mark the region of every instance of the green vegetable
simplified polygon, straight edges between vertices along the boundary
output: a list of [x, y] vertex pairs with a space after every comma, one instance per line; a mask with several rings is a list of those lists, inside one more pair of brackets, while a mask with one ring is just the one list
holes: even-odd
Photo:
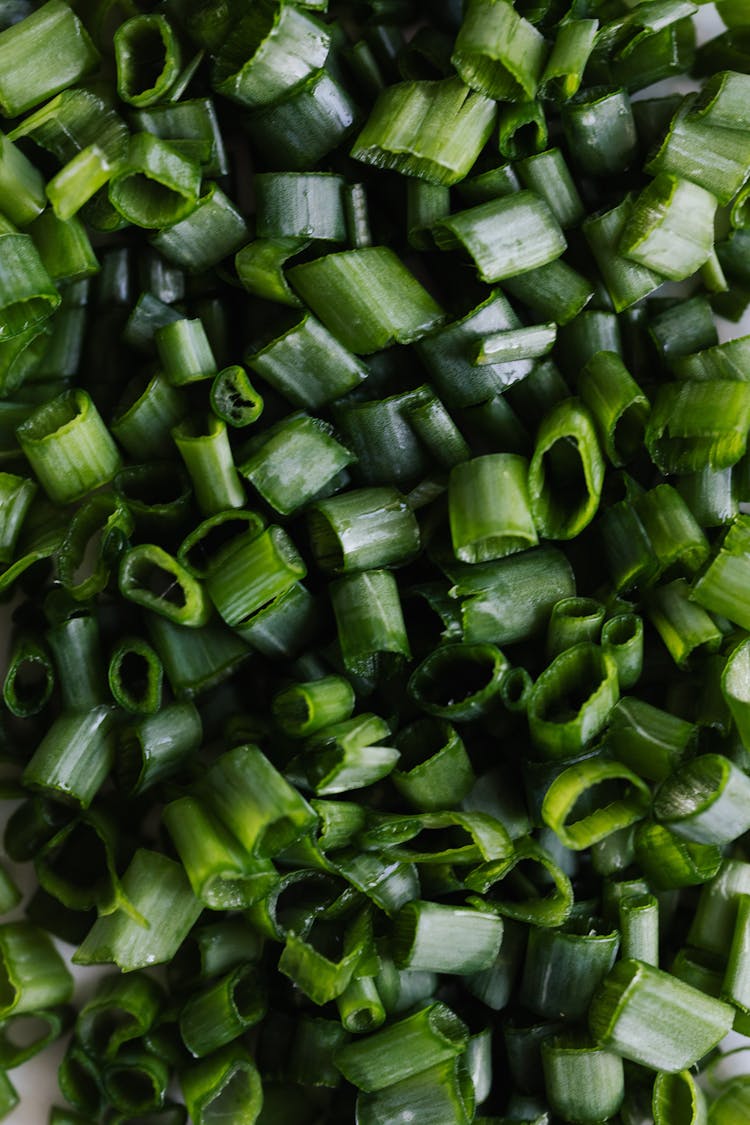
[[[19, 804], [7, 818], [0, 878], [0, 1117], [18, 1100], [5, 1072], [66, 1033], [52, 1124], [161, 1122], [167, 1125], [498, 1125], [505, 1122], [723, 1125], [747, 1120], [747, 1075], [728, 1079], [713, 1052], [728, 1029], [750, 1030], [748, 931], [750, 528], [750, 351], [748, 17], [739, 0], [719, 0], [727, 32], [695, 50], [707, 14], [688, 0], [552, 2], [548, 0], [200, 0], [142, 12], [127, 5], [8, 0], [0, 17], [0, 347], [0, 589], [8, 642], [0, 723], [0, 791]], [[108, 969], [74, 1001], [66, 960]], [[670, 75], [692, 84], [685, 96], [649, 88]]]

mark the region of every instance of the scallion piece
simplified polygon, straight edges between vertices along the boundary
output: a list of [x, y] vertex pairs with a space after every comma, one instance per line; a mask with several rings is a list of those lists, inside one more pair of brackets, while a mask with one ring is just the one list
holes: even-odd
[[469, 642], [487, 641], [499, 644], [508, 644], [529, 638], [544, 630], [553, 607], [559, 600], [575, 594], [575, 582], [568, 560], [554, 547], [542, 547], [487, 564], [461, 565], [451, 567], [450, 576], [453, 581], [449, 596], [460, 600], [461, 621], [464, 637]]
[[668, 484], [661, 484], [634, 498], [633, 506], [649, 539], [652, 552], [658, 564], [657, 575], [673, 572], [675, 567], [687, 575], [693, 575], [706, 561], [709, 554], [708, 540], [679, 492]]
[[5, 116], [14, 117], [37, 105], [52, 95], [76, 83], [94, 69], [99, 61], [99, 54], [78, 17], [63, 0], [49, 0], [44, 5], [0, 33], [0, 106]]
[[747, 426], [750, 422], [750, 389], [747, 384], [722, 379], [707, 381], [690, 381], [663, 384], [657, 392], [646, 432], [646, 443], [653, 461], [662, 472], [682, 474], [699, 471], [706, 467], [717, 469], [730, 467], [738, 462], [746, 450]]
[[557, 102], [566, 102], [576, 94], [582, 81], [587, 62], [593, 47], [598, 26], [598, 21], [594, 19], [580, 19], [568, 18], [558, 24], [553, 45], [545, 64], [541, 77], [539, 91], [541, 95]]
[[397, 586], [394, 576], [389, 570], [367, 570], [340, 578], [329, 587], [336, 622], [341, 653], [347, 671], [360, 676], [372, 676], [382, 668], [400, 668], [410, 655], [409, 643]]
[[8, 710], [17, 717], [26, 718], [39, 713], [48, 703], [55, 685], [55, 672], [49, 652], [41, 641], [33, 635], [22, 633], [15, 639], [11, 649], [9, 663], [2, 686], [2, 696]]
[[632, 213], [633, 203], [631, 197], [627, 197], [618, 206], [605, 213], [588, 217], [583, 224], [583, 230], [616, 312], [622, 312], [653, 291], [662, 283], [662, 275], [625, 257], [619, 250], [620, 240]]
[[445, 721], [429, 718], [416, 721], [397, 733], [395, 744], [400, 753], [400, 760], [391, 777], [397, 790], [414, 807], [428, 811], [442, 809], [460, 801], [467, 796], [475, 781], [475, 775], [463, 741], [453, 727]]
[[686, 667], [696, 651], [716, 652], [721, 645], [722, 635], [712, 616], [691, 598], [690, 588], [684, 579], [679, 579], [655, 589], [649, 594], [647, 605], [648, 616], [678, 667]]
[[289, 416], [248, 441], [243, 450], [243, 459], [238, 469], [272, 508], [283, 515], [288, 515], [309, 502], [330, 491], [335, 491], [340, 474], [354, 459], [352, 452], [334, 437], [332, 427], [321, 420], [300, 412]]
[[508, 101], [517, 101], [534, 97], [545, 64], [546, 48], [543, 36], [531, 23], [514, 10], [513, 5], [503, 0], [471, 0], [461, 25], [451, 60], [463, 81], [468, 85], [491, 98]]
[[215, 1052], [203, 1060], [181, 1071], [180, 1076], [180, 1086], [190, 1118], [197, 1125], [212, 1125], [221, 1116], [229, 1115], [235, 1125], [254, 1125], [260, 1113], [263, 1102], [263, 1095], [260, 1075], [247, 1049], [241, 1044], [233, 1043]]
[[396, 489], [374, 488], [348, 491], [341, 495], [317, 502], [308, 510], [308, 524], [312, 549], [319, 566], [333, 574], [403, 565], [415, 558], [420, 546], [419, 528], [412, 510]]
[[391, 1025], [364, 1039], [356, 1040], [339, 1048], [334, 1057], [336, 1066], [358, 1089], [370, 1092], [381, 1090], [460, 1054], [468, 1040], [468, 1028], [445, 1004], [435, 1003], [410, 1016]]
[[408, 686], [409, 694], [422, 710], [431, 715], [453, 721], [466, 721], [486, 713], [493, 707], [501, 684], [509, 666], [508, 660], [496, 646], [486, 643], [460, 643], [437, 648], [422, 661], [412, 674]]
[[640, 776], [651, 780], [660, 781], [669, 776], [681, 761], [683, 756], [691, 750], [696, 740], [697, 730], [692, 724], [646, 702], [632, 697], [625, 697], [618, 701], [611, 713], [606, 737], [608, 746], [616, 757]]
[[157, 653], [144, 639], [136, 637], [126, 637], [119, 642], [112, 653], [108, 669], [108, 680], [113, 699], [124, 711], [138, 714], [153, 714], [160, 708], [162, 695], [163, 668]]
[[479, 909], [491, 909], [505, 917], [536, 926], [557, 928], [565, 923], [573, 906], [573, 889], [569, 878], [548, 852], [529, 836], [515, 841], [514, 851], [510, 858], [482, 864], [469, 873], [465, 881], [467, 888], [479, 893], [468, 897], [469, 903]]
[[196, 707], [191, 702], [175, 702], [167, 705], [157, 713], [119, 727], [116, 736], [116, 751], [115, 770], [118, 786], [130, 795], [141, 793], [175, 771], [199, 748], [203, 734], [201, 719]]
[[747, 545], [750, 541], [750, 518], [740, 514], [730, 526], [714, 558], [697, 578], [691, 595], [695, 601], [713, 613], [722, 614], [742, 627], [747, 627], [750, 622], [750, 608], [745, 592], [745, 573], [748, 566]]
[[330, 45], [330, 36], [325, 26], [295, 6], [288, 7], [282, 3], [271, 3], [237, 21], [219, 50], [214, 67], [213, 85], [218, 92], [247, 107], [255, 107], [273, 104], [294, 91], [320, 67], [325, 65]]
[[552, 759], [564, 759], [573, 756], [586, 746], [606, 724], [610, 712], [619, 696], [616, 662], [610, 654], [600, 647], [589, 642], [582, 642], [564, 651], [541, 673], [529, 695], [528, 715], [531, 737], [541, 757]]
[[190, 214], [198, 204], [201, 181], [200, 169], [169, 143], [147, 133], [137, 133], [131, 137], [126, 157], [121, 161], [109, 183], [109, 199], [114, 208], [129, 222], [148, 229], [159, 229], [171, 226]]
[[179, 75], [181, 63], [181, 53], [178, 40], [171, 25], [165, 16], [160, 14], [135, 15], [118, 26], [113, 38], [117, 76], [117, 90], [123, 101], [136, 107], [146, 107], [164, 101]]
[[513, 454], [494, 454], [463, 462], [452, 469], [449, 485], [449, 513], [453, 548], [457, 558], [465, 562], [483, 562], [538, 545], [538, 539], [531, 513], [527, 485], [527, 461]]
[[210, 604], [203, 588], [173, 556], [154, 544], [142, 544], [126, 551], [121, 557], [118, 579], [121, 594], [130, 601], [165, 617], [176, 624], [196, 628], [207, 624], [210, 614]]
[[381, 94], [351, 151], [353, 158], [379, 167], [390, 168], [433, 184], [452, 185], [466, 176], [489, 137], [495, 122], [497, 110], [490, 98], [471, 91], [458, 78], [448, 78], [438, 82], [410, 82], [387, 87]]
[[539, 532], [548, 538], [571, 539], [590, 523], [596, 513], [603, 483], [604, 466], [592, 417], [587, 409], [575, 399], [567, 399], [551, 410], [539, 427], [534, 453], [530, 463], [528, 484], [533, 518]]
[[153, 978], [142, 972], [136, 972], [126, 975], [118, 973], [102, 977], [95, 995], [88, 1000], [79, 1013], [76, 1022], [76, 1032], [82, 1046], [91, 1056], [113, 1059], [123, 1044], [142, 1037], [149, 1031], [159, 1015], [164, 999], [161, 988]]
[[[542, 808], [542, 816], [546, 824], [553, 829], [563, 846], [576, 850], [592, 846], [613, 832], [630, 826], [644, 816], [650, 804], [651, 796], [648, 786], [630, 770], [616, 762], [591, 759], [566, 769], [553, 781], [545, 796]], [[579, 801], [588, 811], [578, 819], [573, 820]]]
[[441, 308], [390, 248], [374, 246], [330, 255], [293, 267], [288, 277], [305, 302], [342, 344], [356, 354], [367, 354], [396, 343], [412, 343], [445, 319]]
[[303, 938], [292, 931], [287, 933], [284, 949], [279, 960], [279, 971], [292, 980], [297, 987], [318, 1006], [336, 999], [346, 991], [363, 959], [368, 955], [372, 940], [370, 912], [366, 909], [346, 923], [315, 919]]
[[12, 1015], [19, 1015], [67, 1003], [72, 997], [72, 978], [62, 958], [45, 932], [28, 922], [6, 922], [0, 926], [0, 951], [2, 955], [3, 999], [0, 1014], [3, 1020]]
[[153, 135], [169, 142], [186, 156], [199, 163], [204, 174], [208, 176], [223, 176], [229, 171], [225, 148], [214, 102], [209, 98], [170, 100], [163, 104], [140, 108], [131, 115], [139, 130]]
[[598, 932], [592, 927], [590, 932], [578, 933], [573, 923], [569, 928], [557, 930], [534, 927], [530, 929], [522, 978], [520, 998], [525, 1007], [543, 1017], [550, 1019], [580, 1019], [585, 1015], [594, 993], [615, 962], [619, 947], [620, 938], [617, 930], [607, 933]]
[[728, 759], [716, 754], [702, 754], [681, 766], [663, 782], [654, 799], [654, 816], [681, 837], [700, 843], [728, 843], [746, 832], [747, 806], [750, 783], [745, 774]]
[[264, 408], [264, 401], [259, 393], [252, 385], [243, 366], [233, 364], [222, 369], [213, 379], [210, 395], [211, 408], [216, 416], [225, 423], [237, 428], [242, 428], [258, 420]]
[[52, 724], [34, 752], [24, 771], [23, 782], [30, 789], [79, 808], [87, 808], [103, 783], [113, 763], [114, 751], [112, 735], [112, 708], [106, 705], [99, 705], [88, 711], [62, 713]]
[[284, 333], [260, 350], [247, 356], [248, 365], [295, 406], [305, 409], [315, 409], [338, 398], [357, 387], [368, 375], [367, 367], [347, 349], [317, 320], [309, 314], [304, 314], [300, 320]]
[[630, 100], [625, 90], [595, 87], [580, 92], [563, 106], [562, 119], [567, 141], [576, 162], [585, 173], [598, 176], [608, 176], [620, 174], [630, 166], [637, 154], [637, 136]]
[[248, 230], [244, 219], [236, 206], [215, 184], [211, 184], [189, 215], [153, 236], [152, 243], [168, 260], [192, 273], [199, 272], [217, 264], [224, 258], [236, 252], [248, 240]]
[[422, 901], [405, 904], [394, 920], [393, 942], [395, 963], [400, 968], [466, 975], [490, 968], [498, 954], [503, 934], [503, 920], [496, 915], [469, 909]]
[[[533, 192], [521, 191], [454, 214], [435, 224], [435, 238], [439, 247], [447, 249], [463, 246], [475, 263], [481, 279], [489, 283], [518, 275], [557, 259], [566, 248], [566, 239], [555, 216], [544, 200]], [[498, 0], [497, 7], [511, 7], [503, 0]]]
[[194, 896], [181, 866], [163, 854], [140, 848], [135, 854], [122, 879], [123, 893], [136, 912], [147, 922], [145, 927], [121, 907], [113, 913], [99, 917], [72, 958], [75, 964], [115, 963], [124, 973], [170, 960], [200, 914], [202, 906]]
[[689, 180], [715, 196], [721, 204], [728, 204], [744, 182], [747, 161], [750, 156], [750, 145], [746, 131], [714, 126], [690, 112], [698, 99], [693, 95], [684, 99], [674, 116], [660, 146], [646, 164], [646, 171], [653, 175], [664, 173]]
[[130, 513], [114, 493], [99, 492], [92, 495], [75, 513], [58, 554], [58, 575], [63, 586], [76, 601], [85, 601], [103, 590], [109, 579], [112, 567], [134, 531], [134, 521]]
[[593, 598], [572, 597], [562, 599], [553, 606], [549, 619], [547, 633], [547, 656], [551, 659], [577, 644], [584, 642], [599, 643], [606, 608]]
[[187, 1048], [194, 1057], [204, 1057], [240, 1036], [248, 1028], [259, 1022], [267, 1012], [263, 986], [258, 978], [257, 967], [251, 963], [239, 966], [201, 991], [189, 997], [180, 1011], [179, 1021], [180, 1033]]
[[285, 779], [256, 747], [246, 745], [227, 752], [220, 757], [206, 775], [201, 790], [204, 799], [250, 854], [263, 859], [276, 855], [310, 829], [316, 823], [316, 814], [304, 799]]
[[471, 1120], [481, 1120], [473, 1117], [476, 1097], [473, 1081], [463, 1058], [458, 1058], [430, 1067], [374, 1093], [359, 1093], [356, 1105], [357, 1118], [361, 1125], [379, 1125], [386, 1121], [396, 1121], [406, 1113], [410, 1114], [414, 1125], [452, 1125], [456, 1123], [464, 1125]]
[[594, 1037], [603, 1047], [612, 1049], [625, 1058], [656, 1070], [675, 1072], [692, 1066], [715, 1046], [732, 1026], [733, 1010], [729, 1005], [704, 994], [663, 971], [633, 959], [618, 962], [595, 995], [589, 1013], [589, 1024]]
[[717, 204], [714, 195], [686, 179], [678, 179], [665, 174], [658, 174], [636, 199], [620, 237], [619, 251], [632, 260], [672, 280], [683, 280], [705, 264], [713, 248], [714, 218]]
[[25, 227], [43, 211], [46, 204], [43, 176], [26, 156], [5, 135], [0, 135], [0, 206], [4, 215], [16, 226]]
[[345, 140], [356, 122], [356, 108], [349, 92], [323, 67], [313, 72], [307, 79], [273, 104], [256, 109], [247, 122], [251, 137], [269, 167], [293, 171], [304, 171], [317, 164]]
[[276, 721], [285, 734], [297, 738], [307, 737], [331, 725], [348, 719], [354, 709], [355, 699], [352, 687], [345, 678], [338, 676], [328, 676], [318, 680], [293, 685], [281, 691], [273, 700], [273, 711]]
[[196, 417], [183, 421], [172, 430], [172, 437], [183, 460], [193, 485], [193, 491], [198, 508], [203, 516], [211, 516], [232, 509], [241, 509], [245, 501], [245, 493], [233, 457], [226, 425], [221, 419], [210, 413], [202, 418]]
[[59, 503], [68, 503], [81, 498], [112, 479], [120, 467], [120, 455], [96, 407], [86, 391], [70, 390], [40, 406], [17, 429], [18, 440], [38, 479], [51, 499]]
[[481, 402], [527, 375], [527, 364], [489, 364], [478, 367], [472, 363], [473, 353], [487, 335], [521, 327], [519, 319], [502, 293], [496, 290], [484, 301], [460, 319], [430, 332], [417, 343], [416, 350], [429, 371], [439, 396], [450, 407], [459, 407]]
[[377, 716], [365, 714], [326, 727], [312, 737], [299, 756], [288, 763], [287, 774], [305, 788], [312, 788], [317, 795], [332, 795], [364, 787], [379, 781], [391, 772], [399, 758], [399, 752], [394, 748], [381, 743], [390, 737], [389, 725]]

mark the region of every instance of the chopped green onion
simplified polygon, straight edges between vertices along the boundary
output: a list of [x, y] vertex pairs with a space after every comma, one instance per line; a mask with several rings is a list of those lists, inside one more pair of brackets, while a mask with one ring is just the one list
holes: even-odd
[[5, 116], [14, 117], [37, 105], [52, 95], [74, 84], [94, 69], [99, 61], [99, 55], [79, 18], [63, 0], [49, 0], [44, 5], [0, 33], [0, 106]]
[[159, 14], [134, 16], [121, 24], [114, 33], [113, 42], [117, 72], [117, 90], [123, 101], [137, 107], [147, 107], [164, 100], [177, 79], [181, 64], [181, 51], [172, 26], [164, 16]]
[[152, 243], [166, 259], [192, 273], [207, 269], [234, 253], [247, 241], [248, 233], [246, 223], [236, 206], [215, 184], [211, 184], [189, 215], [153, 236]]
[[714, 226], [716, 199], [707, 191], [686, 179], [679, 179], [659, 173], [637, 198], [620, 237], [619, 251], [632, 260], [672, 280], [682, 280], [692, 274], [706, 262], [713, 248]]
[[452, 544], [457, 558], [469, 563], [483, 562], [538, 545], [538, 539], [531, 513], [527, 485], [527, 461], [513, 454], [491, 454], [455, 465], [451, 472], [448, 497]]
[[559, 600], [575, 594], [575, 583], [569, 563], [563, 554], [553, 547], [542, 547], [489, 563], [452, 567], [449, 573], [454, 583], [449, 592], [451, 597], [460, 600], [461, 619], [464, 638], [470, 642], [488, 641], [498, 644], [508, 644], [527, 639], [544, 630], [553, 607]]
[[347, 575], [332, 583], [329, 589], [337, 626], [341, 654], [347, 671], [359, 676], [372, 676], [381, 667], [400, 668], [411, 653], [396, 582], [390, 571], [380, 569]]
[[189, 1116], [196, 1125], [212, 1125], [223, 1116], [228, 1116], [234, 1125], [254, 1125], [260, 1113], [263, 1096], [260, 1076], [250, 1054], [242, 1044], [233, 1043], [215, 1052], [207, 1058], [181, 1071], [180, 1084]]
[[579, 89], [598, 28], [598, 21], [594, 19], [581, 19], [567, 18], [558, 24], [553, 45], [541, 76], [540, 85], [540, 94], [555, 101], [563, 102], [573, 97]]
[[34, 752], [24, 771], [23, 780], [27, 788], [80, 808], [88, 807], [106, 778], [113, 762], [114, 750], [112, 736], [112, 708], [101, 704], [88, 711], [62, 713], [52, 724]]
[[609, 652], [590, 642], [582, 642], [560, 653], [537, 679], [529, 695], [528, 708], [529, 727], [532, 739], [541, 758], [564, 759], [577, 754], [602, 730], [619, 696], [616, 662]]
[[598, 507], [604, 476], [604, 466], [592, 417], [586, 408], [575, 399], [566, 399], [551, 410], [542, 421], [537, 433], [535, 449], [530, 463], [528, 484], [533, 518], [540, 533], [548, 538], [568, 540], [579, 534], [593, 518]]
[[488, 139], [495, 122], [497, 110], [490, 98], [471, 91], [458, 78], [448, 78], [439, 82], [410, 82], [388, 87], [382, 91], [363, 129], [354, 144], [351, 154], [355, 159], [417, 177], [433, 184], [452, 185], [466, 176]]
[[326, 256], [294, 267], [289, 272], [290, 280], [305, 302], [342, 344], [357, 354], [367, 354], [396, 343], [412, 343], [445, 318], [440, 307], [390, 248], [373, 246]]
[[138, 921], [120, 906], [114, 913], [99, 917], [72, 958], [75, 964], [115, 963], [124, 973], [170, 960], [200, 914], [202, 906], [194, 896], [181, 866], [163, 854], [140, 848], [135, 854], [122, 879], [123, 894], [142, 920]]
[[551, 659], [577, 644], [584, 642], [598, 643], [600, 637], [606, 608], [594, 599], [579, 597], [563, 598], [553, 606], [549, 619], [547, 633], [547, 655]]
[[[566, 241], [557, 219], [544, 200], [533, 192], [521, 191], [456, 213], [435, 224], [435, 238], [439, 248], [448, 249], [463, 246], [473, 260], [483, 281], [493, 282], [514, 276], [556, 260], [566, 248]], [[505, 0], [498, 0], [497, 8], [506, 7]]]
[[210, 614], [210, 604], [202, 587], [173, 556], [154, 544], [142, 544], [127, 551], [121, 556], [118, 580], [121, 593], [126, 599], [164, 616], [176, 624], [185, 625], [195, 628], [207, 624]]
[[[651, 795], [647, 785], [630, 770], [618, 763], [593, 759], [566, 768], [553, 782], [545, 796], [542, 808], [543, 821], [553, 829], [563, 845], [574, 850], [592, 846], [613, 832], [630, 826], [644, 816], [650, 804]], [[584, 815], [572, 820], [579, 802], [588, 810]]]
[[618, 931], [578, 933], [573, 929], [552, 930], [533, 927], [529, 932], [526, 956], [521, 984], [520, 998], [525, 1007], [546, 1018], [580, 1019], [586, 1012], [594, 993], [615, 962], [620, 941]]
[[324, 66], [330, 45], [330, 35], [323, 25], [297, 7], [274, 3], [264, 9], [250, 12], [237, 22], [222, 45], [215, 62], [213, 84], [217, 91], [244, 106], [254, 107], [277, 103], [282, 98], [298, 88], [319, 67]]
[[308, 522], [312, 549], [319, 566], [328, 571], [338, 573], [402, 565], [412, 560], [419, 549], [419, 530], [414, 514], [404, 499], [395, 489], [373, 489], [351, 490], [342, 495], [318, 502], [309, 509]]
[[38, 479], [51, 499], [60, 503], [71, 503], [111, 480], [120, 467], [120, 455], [95, 405], [84, 390], [70, 390], [40, 406], [17, 429], [18, 440]]
[[245, 493], [234, 462], [226, 424], [212, 413], [202, 418], [193, 417], [180, 423], [171, 431], [174, 442], [184, 462], [192, 483], [196, 503], [202, 515], [209, 516], [233, 509], [241, 508], [245, 501]]
[[295, 406], [305, 409], [314, 409], [338, 398], [357, 387], [367, 376], [367, 368], [330, 333], [322, 324], [309, 314], [305, 314], [297, 323], [262, 349], [247, 356], [247, 364]]
[[505, 0], [471, 0], [461, 25], [451, 60], [464, 82], [491, 98], [508, 101], [515, 101], [534, 97], [543, 70], [546, 52], [544, 38], [530, 22], [514, 11], [513, 6]]
[[116, 736], [116, 750], [115, 771], [119, 787], [130, 795], [140, 793], [178, 770], [179, 766], [199, 748], [202, 737], [202, 723], [196, 707], [190, 702], [170, 703], [157, 713], [140, 719], [140, 721], [119, 727]]
[[465, 1047], [468, 1040], [468, 1028], [445, 1004], [436, 1003], [364, 1039], [356, 1040], [339, 1048], [335, 1055], [335, 1064], [348, 1080], [359, 1089], [369, 1092], [381, 1090], [458, 1055]]
[[237, 1038], [262, 1019], [266, 1011], [266, 1005], [263, 986], [259, 980], [256, 967], [252, 963], [239, 966], [204, 989], [190, 996], [181, 1009], [179, 1019], [180, 1034], [187, 1048], [194, 1057], [203, 1057]]
[[494, 963], [500, 949], [503, 933], [503, 922], [499, 916], [471, 909], [423, 901], [413, 901], [403, 906], [394, 919], [393, 946], [395, 963], [400, 969], [421, 970], [466, 975], [487, 969]]
[[637, 960], [624, 960], [617, 963], [594, 997], [589, 1014], [589, 1024], [596, 1040], [604, 1047], [613, 1049], [625, 1058], [652, 1069], [673, 1072], [688, 1068], [706, 1055], [732, 1027], [733, 1014], [730, 1006], [705, 994], [662, 971]]
[[611, 1117], [621, 1106], [625, 1092], [623, 1062], [618, 1053], [597, 1046], [585, 1036], [569, 1034], [545, 1038], [540, 1046], [546, 1092], [551, 1108], [566, 1119], [581, 1122], [595, 1122]]
[[654, 814], [656, 819], [684, 838], [701, 843], [728, 843], [746, 832], [747, 806], [750, 784], [745, 774], [724, 757], [716, 754], [702, 754], [681, 766], [663, 782], [654, 799]]
[[684, 579], [678, 579], [652, 591], [648, 599], [647, 608], [648, 616], [678, 667], [686, 667], [696, 651], [715, 652], [721, 646], [722, 635], [713, 618], [699, 605], [692, 601], [690, 589]]
[[576, 95], [562, 107], [562, 121], [569, 147], [576, 162], [586, 174], [601, 176], [619, 175], [630, 166], [637, 154], [637, 140], [635, 124], [628, 94], [622, 89], [601, 88], [595, 86]]
[[615, 757], [640, 776], [650, 780], [661, 781], [668, 777], [692, 748], [696, 740], [696, 729], [692, 724], [646, 702], [632, 697], [625, 697], [618, 701], [611, 712], [606, 736], [608, 745]]
[[321, 420], [300, 412], [289, 416], [248, 441], [243, 451], [243, 459], [238, 469], [273, 509], [283, 515], [287, 515], [329, 491], [336, 491], [341, 472], [354, 460], [353, 454], [333, 436], [333, 427]]

